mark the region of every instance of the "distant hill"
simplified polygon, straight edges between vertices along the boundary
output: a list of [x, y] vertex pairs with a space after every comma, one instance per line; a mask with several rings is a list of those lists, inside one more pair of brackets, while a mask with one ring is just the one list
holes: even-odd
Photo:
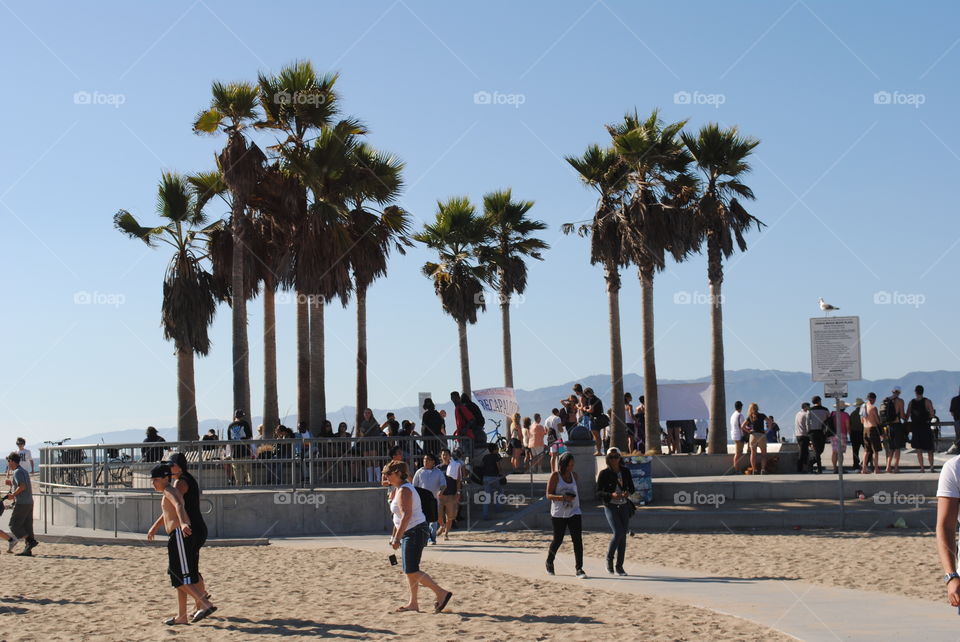
[[[792, 434], [792, 418], [801, 404], [815, 394], [823, 394], [823, 384], [811, 382], [809, 373], [746, 369], [726, 372], [726, 395], [729, 413], [735, 400], [758, 403], [763, 413], [775, 415], [786, 435]], [[951, 419], [947, 411], [951, 397], [957, 395], [960, 384], [960, 372], [950, 371], [910, 372], [900, 378], [858, 382], [849, 384], [849, 403], [873, 390], [880, 400], [889, 394], [894, 385], [902, 385], [904, 399], [912, 399], [914, 386], [921, 383], [925, 388], [925, 396], [931, 399], [940, 417], [945, 420]], [[517, 396], [523, 415], [531, 415], [536, 412], [546, 415], [564, 398], [570, 395], [574, 380], [557, 385], [533, 390], [517, 389]], [[122, 443], [141, 442], [145, 427], [72, 438], [72, 443]], [[602, 398], [609, 396], [610, 375], [592, 375], [579, 380], [582, 385], [593, 387]], [[624, 390], [632, 393], [635, 398], [643, 394], [643, 378], [631, 372], [624, 377]], [[200, 434], [206, 433], [211, 428], [222, 434], [231, 419], [208, 419], [200, 422]], [[353, 406], [345, 406], [329, 414], [335, 428], [339, 421], [346, 421], [352, 428]], [[388, 409], [396, 413], [398, 419], [416, 419], [420, 414], [416, 407]], [[708, 382], [709, 376], [697, 379], [673, 380], [660, 379], [660, 384]], [[176, 428], [159, 428], [160, 433], [166, 440], [175, 440]], [[449, 399], [449, 391], [433, 391], [436, 402]], [[295, 414], [283, 419], [291, 428], [298, 422]], [[385, 417], [387, 409], [374, 409], [375, 416], [382, 421]], [[452, 415], [452, 405], [448, 402], [438, 405]], [[254, 427], [260, 422], [260, 417], [254, 417]], [[488, 422], [487, 429], [492, 430], [493, 426]]]

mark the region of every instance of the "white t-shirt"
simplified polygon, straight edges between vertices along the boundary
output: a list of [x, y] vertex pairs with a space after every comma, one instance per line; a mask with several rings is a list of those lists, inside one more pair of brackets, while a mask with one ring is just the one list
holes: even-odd
[[[393, 516], [393, 524], [395, 528], [399, 526], [402, 520], [402, 510], [400, 504], [401, 489], [407, 489], [411, 496], [412, 503], [411, 508], [411, 516], [407, 524], [406, 531], [426, 521], [418, 493], [414, 487], [408, 481], [398, 488], [390, 505], [391, 512]], [[404, 534], [399, 532], [396, 536], [400, 537]]]
[[544, 423], [544, 425], [548, 432], [547, 433], [549, 436], [549, 432], [552, 428], [557, 434], [558, 436], [560, 435], [562, 423], [559, 416], [551, 414]]
[[17, 451], [20, 457], [20, 465], [26, 472], [31, 473], [35, 472], [34, 464], [30, 450], [25, 448]]
[[734, 411], [730, 418], [730, 438], [735, 442], [742, 439], [742, 431], [741, 426], [743, 422], [743, 414], [739, 411]]
[[960, 455], [948, 461], [942, 468], [939, 477], [939, 481], [936, 496], [949, 498], [960, 499], [960, 478], [958, 478], [958, 468], [960, 468]]

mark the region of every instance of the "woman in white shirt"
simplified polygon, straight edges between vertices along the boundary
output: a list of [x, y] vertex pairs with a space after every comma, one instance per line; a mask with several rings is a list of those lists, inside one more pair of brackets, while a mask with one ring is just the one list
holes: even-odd
[[434, 592], [436, 599], [433, 612], [439, 613], [445, 608], [452, 596], [452, 592], [445, 590], [435, 583], [429, 575], [419, 569], [422, 554], [430, 535], [417, 490], [408, 480], [408, 467], [404, 461], [391, 461], [385, 465], [382, 471], [383, 477], [392, 487], [390, 494], [390, 506], [394, 526], [390, 542], [393, 549], [401, 549], [402, 566], [409, 584], [410, 600], [406, 605], [397, 608], [395, 612], [415, 611], [419, 612], [418, 599], [418, 589], [421, 584]]
[[553, 527], [553, 539], [550, 545], [545, 569], [549, 575], [554, 575], [554, 560], [557, 552], [562, 543], [565, 532], [569, 530], [574, 549], [576, 576], [580, 579], [586, 578], [583, 565], [582, 520], [576, 474], [573, 470], [574, 458], [571, 453], [567, 452], [559, 457], [558, 471], [551, 474], [547, 486], [546, 498], [551, 501], [551, 519]]

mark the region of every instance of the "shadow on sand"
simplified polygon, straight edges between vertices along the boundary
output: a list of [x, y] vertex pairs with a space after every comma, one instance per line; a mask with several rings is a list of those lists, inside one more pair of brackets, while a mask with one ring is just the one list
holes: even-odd
[[285, 635], [300, 636], [311, 635], [342, 639], [369, 639], [375, 636], [397, 635], [395, 631], [374, 628], [353, 624], [341, 624], [292, 618], [255, 620], [241, 617], [221, 617], [214, 616], [208, 621], [212, 624], [217, 624], [216, 628], [237, 631], [250, 635]]

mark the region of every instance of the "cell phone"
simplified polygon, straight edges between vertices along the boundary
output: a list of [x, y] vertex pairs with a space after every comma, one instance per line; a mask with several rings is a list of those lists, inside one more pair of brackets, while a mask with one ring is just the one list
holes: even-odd
[[576, 498], [576, 494], [572, 492], [568, 491], [564, 493], [564, 496], [572, 498]]
[[389, 562], [390, 562], [391, 566], [396, 566], [398, 563], [397, 557], [395, 554], [391, 554], [388, 558]]

